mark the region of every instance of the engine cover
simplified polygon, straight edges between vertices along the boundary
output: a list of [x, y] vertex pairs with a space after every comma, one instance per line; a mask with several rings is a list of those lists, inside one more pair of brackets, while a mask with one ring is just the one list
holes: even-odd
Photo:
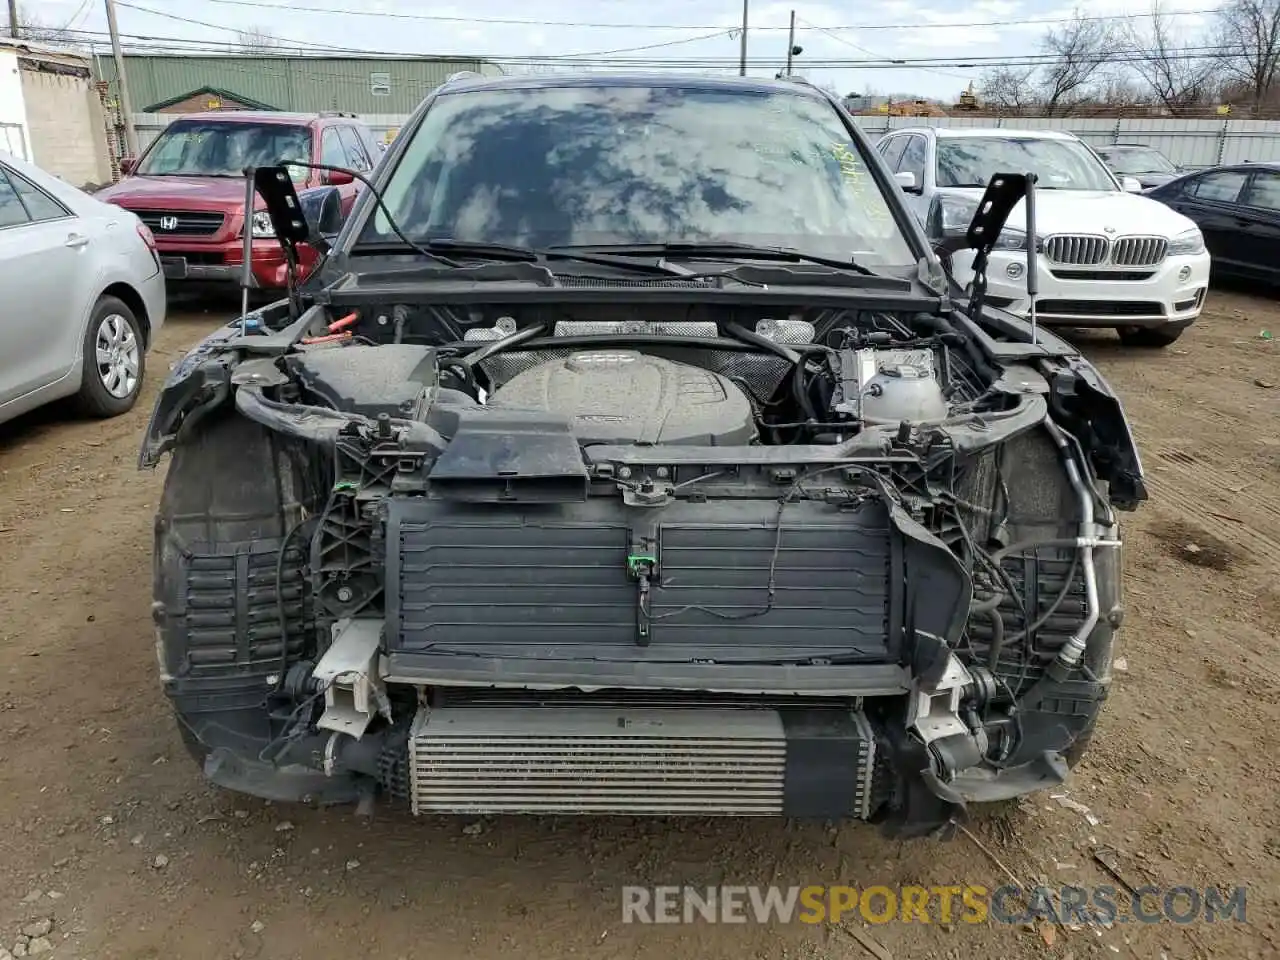
[[744, 391], [727, 378], [704, 369], [627, 349], [578, 351], [563, 359], [548, 361], [514, 376], [489, 399], [489, 406], [546, 410], [574, 418], [574, 433], [583, 443], [632, 443], [714, 445], [746, 445], [756, 437], [753, 409]]

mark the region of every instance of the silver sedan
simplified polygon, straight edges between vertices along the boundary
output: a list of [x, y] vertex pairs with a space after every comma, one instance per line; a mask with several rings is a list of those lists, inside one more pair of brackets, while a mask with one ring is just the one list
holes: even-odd
[[165, 320], [165, 283], [150, 231], [134, 214], [98, 200], [0, 150], [0, 304], [5, 312], [3, 345], [0, 349], [0, 423], [49, 402], [70, 397], [82, 414], [98, 417], [116, 416], [130, 409], [136, 401], [145, 375], [146, 351]]

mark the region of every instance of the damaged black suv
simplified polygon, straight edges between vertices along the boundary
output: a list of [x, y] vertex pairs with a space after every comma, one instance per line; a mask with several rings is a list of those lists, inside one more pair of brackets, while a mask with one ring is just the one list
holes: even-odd
[[[890, 172], [835, 100], [801, 81], [613, 76], [452, 80], [432, 94], [403, 129], [305, 286], [207, 337], [172, 371], [142, 445], [143, 466], [172, 455], [155, 527], [154, 613], [161, 678], [187, 745], [215, 784], [278, 801], [348, 802], [385, 797], [417, 812], [753, 815], [868, 819], [914, 835], [954, 822], [967, 805], [1059, 784], [1086, 748], [1111, 682], [1113, 646], [1122, 611], [1118, 513], [1146, 499], [1140, 462], [1119, 403], [1095, 369], [1066, 343], [962, 292], [949, 279], [930, 238], [904, 206]], [[996, 182], [962, 241], [983, 250], [1020, 194], [1017, 175]]]

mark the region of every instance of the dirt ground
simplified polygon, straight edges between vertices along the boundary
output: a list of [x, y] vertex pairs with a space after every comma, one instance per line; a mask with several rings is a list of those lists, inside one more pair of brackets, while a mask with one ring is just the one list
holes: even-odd
[[[774, 822], [571, 819], [418, 820], [384, 809], [365, 821], [346, 810], [287, 809], [222, 793], [206, 784], [183, 750], [158, 686], [150, 621], [150, 523], [164, 476], [135, 470], [138, 440], [163, 373], [218, 317], [208, 312], [173, 316], [152, 356], [148, 393], [131, 415], [106, 423], [73, 422], [49, 411], [0, 427], [0, 952], [46, 951], [53, 960], [424, 958], [480, 957], [765, 958], [1221, 957], [1242, 960], [1280, 955], [1276, 908], [1280, 879], [1280, 476], [1280, 307], [1243, 293], [1214, 293], [1199, 325], [1168, 351], [1123, 351], [1109, 333], [1081, 340], [1121, 394], [1134, 423], [1153, 499], [1127, 521], [1123, 668], [1091, 752], [1064, 791], [1092, 815], [1045, 794], [976, 818], [972, 834], [948, 842], [884, 840], [873, 827]], [[1109, 928], [899, 923], [867, 927], [848, 915], [839, 924], [623, 925], [620, 886], [660, 884], [1002, 884], [1006, 867], [1024, 883], [1117, 884], [1092, 856], [1098, 851], [1130, 885], [1247, 886], [1247, 923], [1115, 924]]]

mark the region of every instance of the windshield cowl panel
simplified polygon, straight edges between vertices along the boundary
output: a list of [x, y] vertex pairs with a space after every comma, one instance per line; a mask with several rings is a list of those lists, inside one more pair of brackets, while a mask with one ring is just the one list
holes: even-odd
[[[283, 160], [310, 161], [312, 154], [312, 133], [308, 127], [277, 123], [256, 123], [243, 121], [179, 120], [167, 127], [144, 156], [133, 173], [141, 176], [242, 177], [245, 167], [273, 165]], [[297, 180], [305, 180], [308, 172], [291, 170], [291, 175]]]
[[937, 186], [942, 187], [984, 187], [996, 173], [1029, 171], [1037, 175], [1037, 189], [1115, 191], [1119, 189], [1104, 164], [1082, 144], [1076, 141], [1044, 138], [983, 136], [979, 137], [939, 137], [937, 149]]
[[[874, 267], [914, 265], [916, 258], [862, 152], [831, 104], [808, 93], [696, 87], [594, 85], [462, 91], [440, 95], [431, 105], [382, 190], [385, 201], [403, 232], [417, 244], [445, 238], [455, 242], [494, 243], [539, 249], [622, 244], [731, 243], [784, 249]], [[382, 211], [372, 210], [357, 235], [360, 244], [393, 241], [396, 236]]]

